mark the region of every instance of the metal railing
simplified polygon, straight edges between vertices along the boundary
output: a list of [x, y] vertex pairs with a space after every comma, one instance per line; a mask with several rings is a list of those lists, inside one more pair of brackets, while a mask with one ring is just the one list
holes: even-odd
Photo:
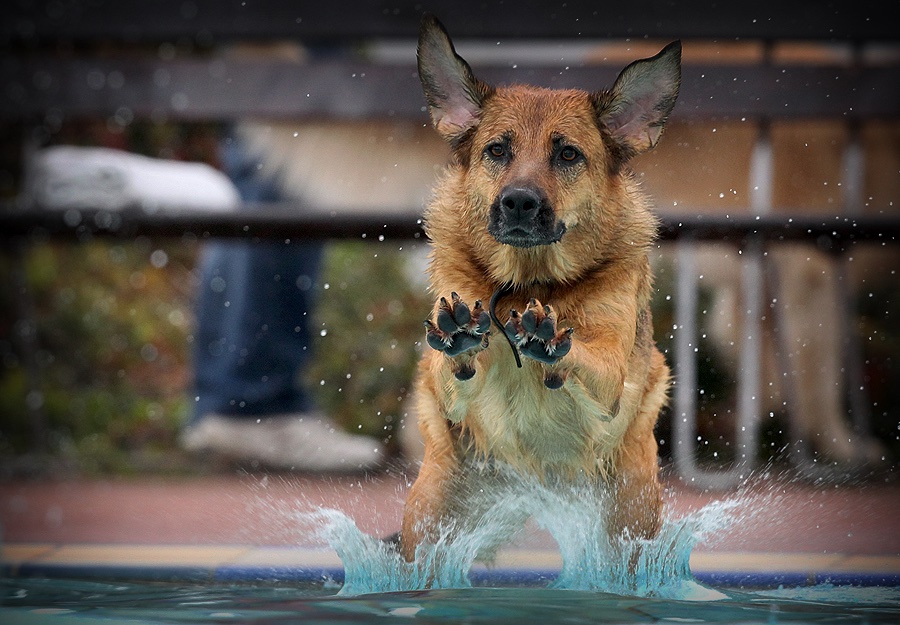
[[[777, 269], [765, 260], [768, 246], [800, 241], [836, 255], [838, 267], [842, 266], [841, 254], [856, 243], [900, 244], [900, 218], [775, 216], [768, 212], [772, 172], [771, 147], [763, 134], [752, 159], [753, 196], [752, 213], [726, 217], [699, 214], [661, 217], [659, 241], [675, 244], [676, 272], [674, 354], [676, 363], [673, 410], [673, 456], [677, 472], [691, 484], [704, 489], [725, 489], [739, 484], [755, 468], [761, 417], [762, 319], [765, 302], [764, 282], [777, 293], [779, 286]], [[147, 212], [137, 207], [120, 211], [94, 210], [50, 210], [7, 205], [0, 213], [0, 239], [10, 243], [10, 249], [19, 249], [30, 241], [63, 240], [79, 242], [110, 238], [159, 237], [195, 241], [217, 238], [238, 238], [252, 240], [356, 240], [360, 241], [425, 240], [421, 217], [409, 212], [382, 214], [309, 211], [294, 203], [245, 206], [234, 212], [167, 211]], [[696, 247], [703, 242], [728, 243], [740, 247], [742, 260], [743, 315], [737, 386], [737, 415], [734, 438], [737, 457], [730, 467], [702, 468], [697, 459], [697, 313], [699, 293]], [[858, 341], [851, 337], [840, 338], [850, 349], [848, 372], [856, 430], [865, 432], [868, 428], [866, 402], [860, 390], [861, 360]], [[805, 440], [793, 435], [795, 452], [789, 455], [802, 473], [812, 476], [822, 474]], [[791, 385], [785, 385], [788, 411], [793, 403]], [[844, 317], [849, 317], [848, 296], [843, 293]], [[33, 414], [36, 429], [40, 429], [41, 415]], [[39, 376], [31, 371], [32, 383]]]
[[[383, 236], [387, 239], [416, 239], [424, 237], [423, 222], [418, 206], [381, 214], [362, 210], [323, 211], [299, 203], [245, 204], [233, 211], [159, 210], [148, 212], [136, 207], [119, 211], [92, 209], [51, 210], [38, 207], [28, 208], [11, 203], [0, 204], [0, 240], [17, 238], [56, 239], [83, 241], [99, 238], [127, 238], [139, 236], [196, 239], [221, 238], [338, 240], [371, 239]], [[858, 242], [896, 243], [900, 234], [900, 218], [867, 216], [851, 217], [817, 217], [797, 212], [776, 215], [752, 215], [740, 209], [731, 215], [708, 215], [701, 212], [661, 215], [658, 239], [665, 242], [679, 241], [740, 243], [750, 236], [768, 242], [810, 242], [825, 251], [837, 251], [842, 247]]]

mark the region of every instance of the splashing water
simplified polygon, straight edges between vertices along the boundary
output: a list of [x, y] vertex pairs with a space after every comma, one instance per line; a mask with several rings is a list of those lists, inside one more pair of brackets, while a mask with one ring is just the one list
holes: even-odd
[[450, 530], [441, 532], [441, 537], [436, 544], [421, 545], [417, 550], [415, 562], [407, 563], [394, 547], [377, 538], [365, 534], [359, 530], [351, 518], [336, 510], [322, 510], [305, 516], [307, 520], [316, 519], [322, 524], [318, 534], [336, 550], [344, 565], [345, 582], [339, 594], [350, 595], [423, 589], [428, 588], [464, 588], [472, 586], [466, 576], [478, 552], [477, 544], [479, 533], [454, 535]]
[[498, 493], [477, 524], [464, 530], [448, 524], [439, 529], [437, 541], [418, 546], [414, 563], [407, 563], [393, 546], [360, 531], [352, 519], [337, 510], [323, 509], [298, 515], [297, 520], [313, 524], [320, 539], [327, 542], [340, 555], [345, 571], [345, 582], [340, 594], [347, 595], [440, 588], [466, 588], [472, 586], [467, 574], [476, 560], [490, 560], [498, 547], [513, 538], [528, 516], [552, 535], [559, 547], [563, 563], [560, 573], [552, 584], [553, 588], [597, 591], [626, 595], [680, 599], [715, 600], [726, 596], [695, 581], [690, 572], [689, 560], [692, 548], [705, 538], [728, 527], [740, 502], [738, 498], [714, 503], [680, 518], [665, 519], [658, 535], [652, 540], [610, 536], [603, 512], [610, 504], [608, 496], [587, 485], [548, 486], [525, 478], [518, 477]]
[[731, 513], [738, 505], [737, 500], [712, 503], [698, 511], [676, 519], [665, 519], [657, 536], [650, 540], [625, 536], [611, 536], [607, 529], [604, 515], [598, 514], [596, 504], [585, 506], [586, 499], [573, 500], [557, 492], [549, 492], [550, 500], [536, 511], [535, 520], [551, 533], [559, 546], [563, 562], [562, 570], [553, 585], [558, 588], [599, 591], [618, 594], [683, 599], [695, 598], [709, 600], [725, 596], [699, 584], [691, 575], [689, 561], [693, 547], [707, 536], [726, 527], [733, 519]]

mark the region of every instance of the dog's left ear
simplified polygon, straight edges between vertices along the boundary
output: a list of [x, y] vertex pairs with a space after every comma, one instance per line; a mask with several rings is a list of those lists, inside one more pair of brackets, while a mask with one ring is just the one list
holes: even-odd
[[417, 52], [419, 75], [434, 127], [443, 138], [452, 143], [456, 142], [478, 124], [482, 105], [492, 90], [490, 86], [475, 78], [469, 64], [457, 54], [443, 25], [433, 15], [427, 14], [423, 17]]
[[610, 92], [594, 95], [595, 106], [601, 122], [613, 139], [621, 148], [626, 159], [653, 148], [658, 142], [667, 118], [673, 108], [678, 95], [681, 77], [681, 41], [676, 41], [669, 44], [655, 56], [633, 62], [620, 72]]

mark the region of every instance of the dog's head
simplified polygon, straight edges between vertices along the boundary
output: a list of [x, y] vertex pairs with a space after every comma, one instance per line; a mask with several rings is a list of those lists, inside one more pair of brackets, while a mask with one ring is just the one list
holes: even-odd
[[637, 61], [624, 68], [609, 91], [554, 90], [523, 86], [493, 87], [476, 78], [468, 64], [457, 54], [445, 29], [433, 16], [424, 17], [418, 45], [419, 73], [432, 120], [437, 132], [451, 144], [455, 162], [465, 170], [466, 193], [472, 204], [481, 207], [487, 231], [496, 242], [516, 248], [534, 248], [558, 243], [582, 221], [598, 222], [597, 212], [614, 212], [612, 207], [600, 206], [628, 158], [652, 148], [658, 141], [666, 119], [675, 104], [680, 81], [681, 42], [673, 42], [652, 58]]

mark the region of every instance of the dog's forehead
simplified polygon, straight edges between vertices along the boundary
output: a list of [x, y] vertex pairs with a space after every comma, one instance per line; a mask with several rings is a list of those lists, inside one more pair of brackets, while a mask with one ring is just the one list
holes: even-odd
[[591, 97], [587, 92], [576, 90], [557, 90], [524, 86], [499, 87], [484, 106], [479, 132], [486, 138], [506, 135], [521, 136], [526, 129], [534, 138], [548, 140], [555, 136], [583, 136], [593, 134], [597, 129]]

